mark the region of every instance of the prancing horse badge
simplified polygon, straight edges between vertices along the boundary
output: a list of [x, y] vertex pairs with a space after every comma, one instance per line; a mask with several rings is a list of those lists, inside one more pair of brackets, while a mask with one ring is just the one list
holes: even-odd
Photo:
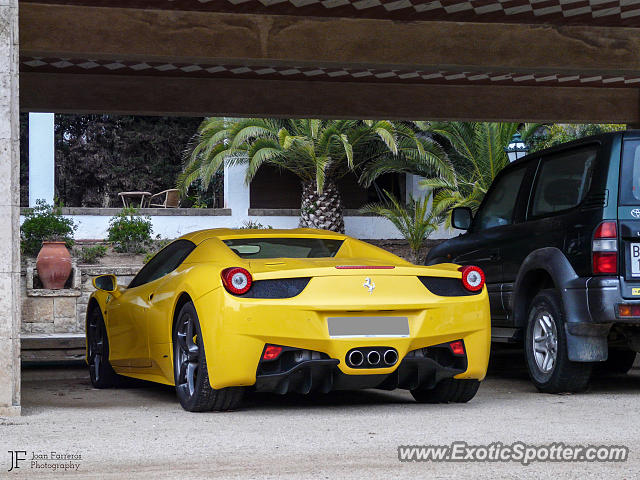
[[375, 283], [370, 279], [372, 278], [367, 277], [363, 285], [364, 287], [368, 288], [370, 294], [372, 294], [374, 289], [375, 289]]

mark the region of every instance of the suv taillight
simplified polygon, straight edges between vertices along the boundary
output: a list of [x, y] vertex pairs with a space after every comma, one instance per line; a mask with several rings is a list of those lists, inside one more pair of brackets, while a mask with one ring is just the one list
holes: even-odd
[[593, 264], [593, 274], [617, 274], [618, 257], [617, 252], [617, 227], [615, 221], [607, 221], [602, 223], [596, 228], [592, 242]]

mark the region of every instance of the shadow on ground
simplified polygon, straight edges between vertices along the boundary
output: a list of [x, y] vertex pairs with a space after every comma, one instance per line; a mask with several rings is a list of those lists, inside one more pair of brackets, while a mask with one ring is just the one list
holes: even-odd
[[[152, 405], [157, 407], [180, 408], [173, 387], [141, 381], [134, 380], [120, 388], [97, 391], [91, 386], [86, 369], [81, 364], [68, 367], [42, 367], [32, 366], [23, 368], [23, 403], [25, 415], [47, 408], [82, 408], [103, 409], [129, 407], [147, 408]], [[413, 403], [412, 397], [405, 391], [360, 390], [331, 392], [327, 394], [316, 394], [304, 395], [290, 394], [283, 396], [274, 394], [247, 392], [244, 404], [247, 409], [271, 410], [299, 408], [348, 406]], [[494, 345], [492, 352], [487, 377], [478, 395], [486, 400], [513, 392], [537, 394], [536, 390], [530, 382], [523, 356], [522, 349], [507, 345]], [[637, 395], [640, 391], [640, 370], [635, 368], [627, 375], [610, 375], [600, 372], [594, 373], [589, 390], [581, 395], [620, 394]]]

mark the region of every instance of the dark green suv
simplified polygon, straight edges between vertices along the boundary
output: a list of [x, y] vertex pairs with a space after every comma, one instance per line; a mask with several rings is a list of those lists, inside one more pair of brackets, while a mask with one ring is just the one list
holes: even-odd
[[628, 372], [640, 348], [640, 131], [625, 131], [590, 137], [531, 154], [509, 165], [497, 176], [474, 217], [468, 208], [457, 208], [451, 213], [454, 226], [467, 232], [432, 249], [427, 257], [427, 264], [450, 262], [480, 266], [485, 272], [491, 307], [493, 341], [523, 342], [530, 377], [539, 390], [546, 392], [579, 391], [587, 387], [593, 366], [599, 362], [618, 372]]

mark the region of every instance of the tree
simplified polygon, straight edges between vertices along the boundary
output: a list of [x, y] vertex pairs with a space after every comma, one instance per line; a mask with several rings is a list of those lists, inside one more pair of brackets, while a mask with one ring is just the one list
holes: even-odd
[[[541, 126], [540, 124], [533, 124], [473, 122], [438, 122], [429, 124], [426, 131], [447, 145], [444, 148], [449, 150], [449, 156], [454, 172], [453, 177], [446, 175], [433, 176], [421, 181], [421, 186], [435, 190], [433, 201], [433, 208], [437, 214], [448, 213], [455, 207], [466, 206], [476, 211], [497, 174], [508, 164], [509, 160], [504, 150], [518, 130], [526, 143]], [[451, 217], [447, 215], [446, 226], [451, 227]]]
[[616, 131], [625, 130], [626, 126], [622, 124], [553, 124], [545, 126], [541, 134], [535, 135], [530, 138], [529, 142], [532, 152], [547, 148], [588, 136]]
[[415, 264], [421, 264], [421, 251], [425, 240], [437, 229], [444, 219], [444, 215], [429, 208], [430, 195], [417, 199], [410, 196], [406, 205], [397, 200], [393, 195], [386, 191], [387, 204], [368, 204], [360, 210], [365, 213], [371, 213], [388, 219], [398, 230], [407, 241], [412, 252], [411, 262]]
[[[55, 195], [64, 205], [97, 207], [120, 206], [117, 192], [128, 190], [146, 190], [155, 192], [173, 187], [182, 169], [182, 155], [203, 118], [154, 117], [102, 115], [61, 115], [55, 114], [55, 140], [56, 174]], [[25, 114], [21, 119], [21, 183], [24, 189], [21, 193], [21, 202], [26, 205], [28, 201], [28, 118]], [[222, 192], [221, 179], [218, 186], [220, 196]], [[216, 200], [211, 198], [210, 203]]]
[[243, 164], [247, 165], [246, 182], [250, 182], [262, 165], [272, 165], [294, 173], [302, 183], [302, 191], [300, 226], [333, 230], [344, 232], [342, 200], [335, 182], [350, 171], [360, 171], [365, 163], [399, 155], [421, 156], [424, 152], [423, 142], [415, 134], [416, 130], [411, 123], [365, 120], [273, 119], [244, 119], [228, 120], [220, 118], [209, 118], [203, 122], [187, 156], [184, 170], [177, 185], [183, 191], [200, 178], [205, 188], [214, 175], [227, 164]]

